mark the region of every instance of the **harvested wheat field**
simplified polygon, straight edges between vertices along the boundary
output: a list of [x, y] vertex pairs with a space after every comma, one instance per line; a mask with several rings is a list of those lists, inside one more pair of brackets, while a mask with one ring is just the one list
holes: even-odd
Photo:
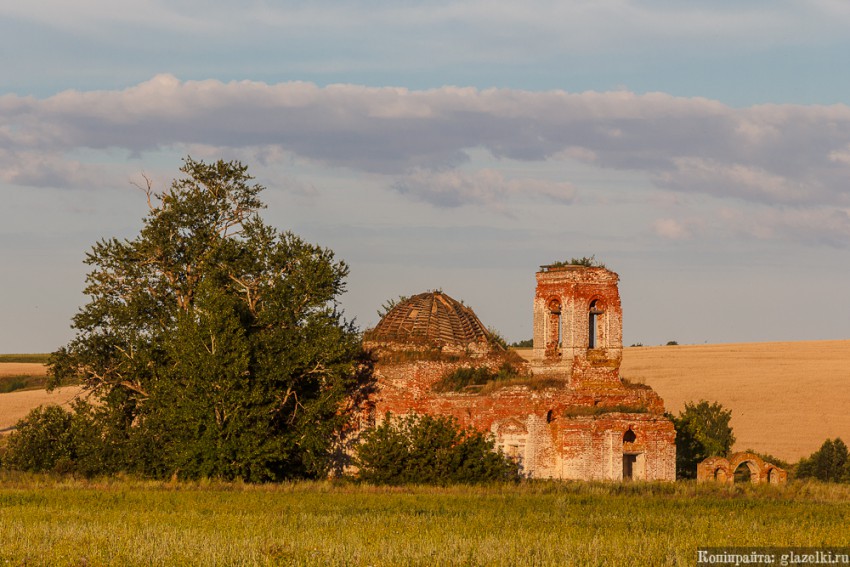
[[46, 366], [40, 363], [22, 362], [0, 362], [0, 377], [9, 376], [46, 376]]
[[67, 386], [50, 392], [43, 390], [26, 390], [0, 394], [0, 431], [13, 426], [31, 410], [40, 405], [67, 405], [82, 389], [78, 386]]
[[[624, 348], [620, 375], [630, 381], [650, 385], [663, 397], [667, 411], [678, 415], [686, 402], [716, 401], [732, 411], [731, 423], [737, 440], [734, 450], [751, 449], [793, 462], [814, 452], [828, 438], [840, 437], [850, 444], [850, 341], [815, 341], [636, 347]], [[524, 357], [529, 359], [532, 349], [516, 349]]]
[[675, 414], [683, 409], [685, 402], [701, 400], [718, 401], [733, 412], [731, 423], [737, 439], [735, 450], [752, 449], [791, 461], [807, 456], [820, 447], [825, 439], [839, 437], [850, 443], [850, 341], [823, 341], [634, 347], [624, 349], [621, 375], [629, 380], [649, 384], [663, 397], [667, 410]]
[[[0, 432], [13, 426], [32, 409], [40, 405], [54, 404], [59, 405], [66, 405], [81, 390], [77, 385], [58, 389], [53, 392], [49, 393], [42, 389], [18, 391], [7, 393], [0, 393]], [[46, 376], [46, 367], [43, 363], [25, 362], [0, 362], [0, 378], [11, 376]]]

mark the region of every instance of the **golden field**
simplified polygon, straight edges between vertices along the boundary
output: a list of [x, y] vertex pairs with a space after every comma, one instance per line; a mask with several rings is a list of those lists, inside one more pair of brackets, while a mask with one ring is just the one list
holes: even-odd
[[[687, 345], [624, 348], [620, 375], [632, 382], [650, 385], [664, 399], [666, 411], [676, 414], [682, 411], [686, 402], [715, 401], [732, 410], [731, 424], [737, 439], [734, 450], [750, 449], [793, 462], [816, 451], [826, 439], [839, 437], [850, 443], [850, 340]], [[531, 349], [517, 349], [523, 357], [530, 358]]]
[[[683, 409], [685, 402], [703, 399], [719, 402], [732, 411], [732, 425], [737, 438], [736, 450], [751, 449], [791, 461], [807, 456], [819, 448], [825, 439], [839, 437], [850, 443], [850, 341], [822, 341], [633, 347], [624, 349], [621, 375], [629, 380], [650, 385], [663, 397], [667, 410], [675, 414]], [[52, 393], [36, 390], [0, 394], [0, 429], [12, 426], [32, 408], [43, 403], [67, 404], [79, 391], [79, 387], [66, 387]], [[44, 373], [44, 365], [31, 363], [0, 363], [0, 376]]]
[[666, 410], [676, 414], [683, 409], [685, 402], [701, 400], [718, 401], [733, 412], [731, 423], [737, 439], [735, 450], [752, 449], [791, 461], [807, 456], [820, 447], [825, 439], [839, 437], [850, 443], [850, 340], [634, 347], [624, 349], [621, 376], [635, 382], [647, 383], [664, 398]]
[[29, 376], [46, 376], [46, 366], [40, 363], [24, 362], [0, 362], [0, 377], [11, 376], [20, 376], [24, 375]]
[[80, 390], [80, 386], [68, 386], [49, 392], [42, 390], [26, 390], [0, 394], [0, 431], [13, 426], [31, 410], [40, 405], [62, 405], [67, 406]]
[[[0, 431], [13, 426], [32, 409], [43, 404], [67, 405], [80, 390], [77, 385], [61, 388], [49, 393], [42, 389], [34, 390], [24, 390], [7, 393], [0, 393]], [[46, 376], [46, 367], [43, 363], [25, 362], [0, 362], [0, 378], [19, 376], [36, 376], [41, 377]]]

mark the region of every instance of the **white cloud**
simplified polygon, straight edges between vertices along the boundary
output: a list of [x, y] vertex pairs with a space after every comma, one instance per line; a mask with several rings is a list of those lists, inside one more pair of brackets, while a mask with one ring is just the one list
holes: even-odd
[[692, 235], [690, 231], [685, 225], [685, 224], [677, 220], [669, 218], [655, 220], [652, 226], [653, 233], [662, 238], [673, 240], [681, 240], [690, 238]]
[[[424, 90], [339, 84], [324, 87], [302, 82], [267, 84], [260, 82], [181, 81], [170, 75], [162, 75], [124, 90], [66, 91], [44, 99], [7, 95], [0, 98], [0, 164], [5, 182], [21, 185], [79, 186], [97, 181], [97, 164], [82, 164], [71, 157], [83, 149], [119, 151], [132, 155], [169, 148], [213, 148], [224, 153], [250, 155], [262, 163], [293, 159], [380, 175], [401, 194], [442, 208], [481, 203], [497, 209], [515, 196], [543, 197], [560, 203], [571, 203], [579, 180], [538, 175], [530, 167], [520, 175], [507, 176], [496, 169], [458, 170], [476, 152], [532, 165], [575, 159], [596, 168], [638, 172], [666, 191], [778, 208], [792, 205], [800, 210], [842, 210], [850, 205], [850, 108], [846, 106], [763, 105], [738, 110], [708, 99], [676, 97], [662, 93], [636, 94], [627, 91], [572, 93], [450, 87]], [[660, 236], [682, 238], [694, 227], [663, 222], [653, 228]], [[304, 196], [315, 195], [317, 188], [295, 182], [287, 183]], [[830, 232], [840, 236], [840, 221]]]
[[503, 212], [509, 212], [505, 205], [509, 199], [520, 197], [542, 197], [558, 203], [567, 204], [573, 201], [576, 189], [569, 183], [555, 182], [537, 179], [508, 179], [498, 170], [484, 169], [470, 173], [456, 169], [448, 171], [434, 172], [423, 170], [417, 170], [396, 181], [393, 187], [399, 193], [441, 207], [456, 207], [469, 204], [476, 204], [489, 206]]
[[56, 154], [27, 151], [11, 152], [0, 148], [0, 181], [12, 185], [39, 187], [66, 187], [89, 188], [103, 188], [116, 181], [115, 176], [106, 172], [103, 168], [85, 163]]
[[828, 159], [833, 162], [850, 165], [850, 144], [849, 144], [843, 148], [833, 150], [828, 153]]
[[808, 187], [802, 182], [771, 173], [760, 167], [735, 163], [721, 163], [696, 157], [673, 158], [675, 169], [658, 174], [657, 180], [660, 185], [676, 190], [739, 198], [745, 200], [773, 203], [804, 203], [811, 200], [815, 187]]
[[722, 228], [739, 237], [754, 238], [764, 240], [773, 240], [778, 239], [812, 245], [824, 245], [843, 248], [850, 242], [850, 210], [821, 208], [805, 209], [774, 209], [762, 208], [757, 210], [745, 211], [726, 209], [721, 212]]

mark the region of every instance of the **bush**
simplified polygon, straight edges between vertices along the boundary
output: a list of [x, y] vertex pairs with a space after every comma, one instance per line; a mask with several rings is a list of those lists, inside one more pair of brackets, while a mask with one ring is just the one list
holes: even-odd
[[50, 472], [66, 468], [74, 459], [74, 454], [72, 428], [73, 414], [60, 406], [38, 406], [17, 423], [17, 430], [10, 435], [6, 449], [3, 464], [5, 468], [34, 472]]
[[384, 423], [364, 434], [364, 442], [356, 449], [360, 480], [378, 484], [430, 484], [443, 485], [455, 483], [479, 483], [497, 481], [515, 481], [519, 479], [519, 465], [501, 452], [495, 452], [493, 438], [473, 428], [461, 428], [454, 418], [446, 416], [438, 417], [412, 414], [402, 418], [394, 418], [387, 413]]
[[549, 267], [580, 266], [587, 267], [595, 267], [606, 268], [605, 264], [596, 260], [595, 255], [585, 256], [578, 258], [574, 257], [567, 261], [558, 261], [549, 265]]
[[9, 378], [0, 379], [0, 393], [8, 393], [23, 389], [28, 385], [24, 377], [20, 376], [7, 377]]
[[126, 445], [126, 438], [116, 443], [114, 432], [105, 429], [96, 414], [101, 410], [83, 402], [77, 402], [70, 411], [58, 406], [39, 406], [18, 422], [15, 430], [9, 437], [4, 452], [2, 464], [3, 468], [32, 472], [74, 473], [89, 477], [116, 472], [122, 468], [126, 461], [126, 455], [116, 450], [116, 446]]
[[730, 424], [731, 410], [725, 410], [722, 405], [716, 402], [711, 404], [703, 399], [698, 404], [686, 403], [683, 411], [676, 417], [671, 416], [676, 430], [676, 466], [678, 478], [696, 478], [696, 465], [707, 457], [716, 456], [725, 456], [734, 444], [735, 438]]
[[488, 327], [489, 339], [491, 346], [499, 348], [502, 350], [507, 350], [508, 346], [507, 341], [499, 331], [493, 327]]
[[848, 459], [848, 449], [846, 445], [839, 437], [834, 440], [827, 439], [818, 451], [814, 452], [810, 457], [801, 459], [797, 466], [796, 478], [814, 478], [826, 482], [850, 482], [850, 459]]

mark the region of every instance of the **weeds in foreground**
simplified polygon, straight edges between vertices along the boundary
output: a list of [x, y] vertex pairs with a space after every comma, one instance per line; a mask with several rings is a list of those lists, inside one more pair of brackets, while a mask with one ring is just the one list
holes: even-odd
[[685, 565], [693, 564], [697, 546], [726, 545], [798, 546], [850, 544], [850, 486], [793, 482], [784, 487], [679, 483], [625, 483], [533, 482], [479, 486], [424, 487], [420, 486], [381, 487], [342, 481], [305, 482], [259, 485], [204, 480], [195, 482], [153, 482], [124, 477], [89, 480], [2, 472], [0, 476], [0, 563], [35, 565], [287, 565]]

